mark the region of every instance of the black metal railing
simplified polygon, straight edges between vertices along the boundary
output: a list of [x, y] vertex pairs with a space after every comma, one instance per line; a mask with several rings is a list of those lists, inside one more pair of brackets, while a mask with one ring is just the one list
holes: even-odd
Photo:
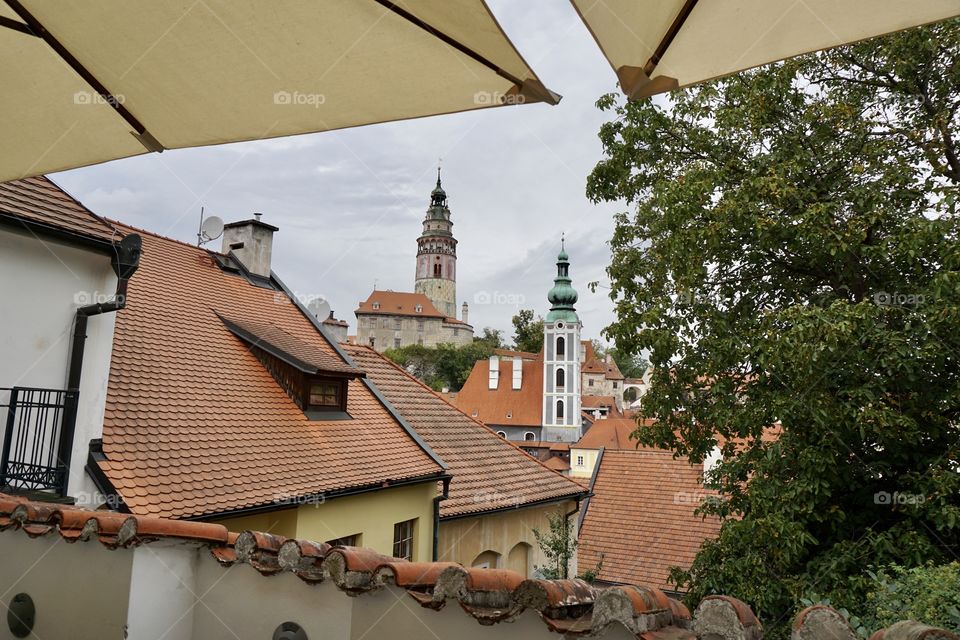
[[4, 490], [31, 492], [52, 492], [59, 496], [66, 496], [70, 460], [76, 419], [78, 395], [77, 391], [22, 387], [0, 388], [0, 418], [5, 414], [5, 427], [0, 466], [0, 487]]

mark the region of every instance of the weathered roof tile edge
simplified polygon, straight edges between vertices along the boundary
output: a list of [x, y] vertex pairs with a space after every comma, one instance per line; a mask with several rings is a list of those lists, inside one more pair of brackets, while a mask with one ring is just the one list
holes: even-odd
[[[370, 549], [336, 546], [251, 531], [234, 534], [219, 524], [180, 521], [81, 509], [59, 504], [30, 502], [19, 497], [0, 494], [0, 531], [22, 531], [32, 538], [55, 534], [68, 543], [96, 541], [109, 549], [130, 548], [160, 540], [173, 540], [207, 547], [215, 560], [222, 565], [248, 564], [265, 576], [291, 571], [308, 585], [330, 579], [342, 592], [354, 596], [392, 586], [406, 589], [408, 594], [424, 608], [439, 610], [450, 600], [456, 600], [464, 611], [484, 625], [511, 620], [527, 609], [535, 610], [549, 629], [568, 635], [597, 635], [613, 624], [619, 624], [639, 638], [681, 640], [720, 638], [727, 640], [761, 640], [763, 626], [745, 603], [727, 596], [709, 596], [702, 601], [692, 616], [687, 608], [658, 589], [638, 586], [599, 588], [578, 579], [560, 580], [525, 579], [511, 570], [470, 568], [447, 562], [411, 562], [385, 556]], [[799, 612], [793, 626], [793, 640], [855, 640], [855, 636], [846, 620], [831, 608], [817, 605]], [[960, 640], [955, 633], [904, 620], [874, 634], [876, 640]]]

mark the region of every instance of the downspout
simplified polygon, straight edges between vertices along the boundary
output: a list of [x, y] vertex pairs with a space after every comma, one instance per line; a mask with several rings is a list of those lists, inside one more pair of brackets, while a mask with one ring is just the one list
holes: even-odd
[[[570, 527], [571, 529], [570, 519], [573, 515], [577, 514], [580, 509], [581, 499], [579, 495], [575, 499], [576, 502], [573, 510], [565, 514], [564, 521], [564, 525], [566, 529], [567, 536], [570, 536]], [[570, 562], [568, 558], [564, 571], [563, 579], [567, 579], [569, 574]], [[577, 530], [577, 538], [579, 538], [579, 527]]]
[[[77, 402], [82, 374], [88, 317], [117, 311], [125, 307], [128, 281], [138, 268], [142, 247], [142, 238], [136, 234], [130, 234], [114, 245], [115, 253], [112, 259], [112, 267], [118, 278], [116, 293], [113, 299], [107, 302], [88, 305], [77, 309], [75, 319], [71, 352], [68, 371], [67, 388], [68, 396], [72, 396], [73, 400], [64, 412], [64, 428], [61, 429], [58, 455], [60, 464], [69, 472], [71, 462], [77, 411]], [[66, 493], [66, 482], [62, 490]]]
[[440, 502], [449, 498], [449, 487], [451, 479], [448, 477], [443, 480], [443, 493], [433, 498], [433, 534], [432, 557], [432, 561], [437, 562], [439, 555], [439, 540], [440, 518]]

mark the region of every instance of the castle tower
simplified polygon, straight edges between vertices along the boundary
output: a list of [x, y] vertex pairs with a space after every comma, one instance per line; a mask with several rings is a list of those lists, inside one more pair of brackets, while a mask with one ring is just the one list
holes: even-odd
[[431, 195], [431, 201], [424, 220], [422, 233], [418, 239], [417, 263], [415, 285], [415, 292], [424, 294], [441, 313], [451, 318], [457, 318], [456, 299], [456, 251], [457, 241], [453, 236], [447, 197], [441, 185], [439, 167], [436, 186]]
[[580, 338], [581, 324], [574, 307], [579, 295], [571, 284], [569, 273], [569, 259], [562, 242], [561, 251], [557, 258], [557, 275], [547, 297], [552, 306], [544, 321], [544, 398], [542, 440], [547, 441], [575, 442], [580, 439], [582, 427], [581, 414]]

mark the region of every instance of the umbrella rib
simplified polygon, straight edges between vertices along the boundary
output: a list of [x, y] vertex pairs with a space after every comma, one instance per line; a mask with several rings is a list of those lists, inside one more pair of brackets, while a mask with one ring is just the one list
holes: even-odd
[[643, 67], [643, 69], [647, 77], [651, 77], [653, 72], [686, 22], [699, 0], [685, 0], [684, 4], [681, 8], [679, 13], [650, 58]]
[[107, 105], [113, 108], [136, 132], [135, 137], [150, 151], [162, 151], [163, 147], [146, 129], [144, 125], [123, 105], [119, 99], [115, 96], [61, 43], [17, 0], [4, 0], [9, 7], [24, 21], [29, 32], [40, 38], [89, 85], [103, 98]]
[[432, 35], [490, 69], [500, 76], [519, 86], [523, 84], [522, 80], [502, 69], [494, 63], [462, 43], [440, 31], [428, 23], [389, 0], [375, 0], [377, 3]]
[[39, 37], [37, 34], [32, 31], [28, 25], [4, 16], [0, 16], [0, 27], [5, 27], [29, 35]]

